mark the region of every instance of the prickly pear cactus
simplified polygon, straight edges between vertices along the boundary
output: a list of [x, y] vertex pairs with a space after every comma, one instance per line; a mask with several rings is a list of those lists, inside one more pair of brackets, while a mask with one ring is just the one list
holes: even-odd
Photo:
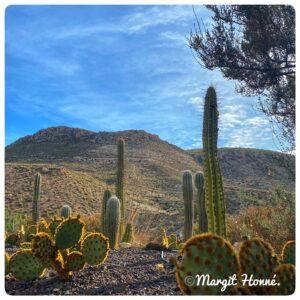
[[21, 241], [19, 233], [18, 232], [16, 233], [12, 233], [7, 236], [5, 240], [5, 243], [12, 245], [19, 245]]
[[84, 257], [84, 260], [90, 265], [98, 265], [104, 262], [108, 255], [109, 251], [109, 240], [103, 234], [99, 233], [91, 233], [85, 237], [81, 243], [81, 250]]
[[33, 254], [42, 260], [42, 261], [54, 259], [55, 255], [55, 250], [53, 242], [48, 234], [43, 232], [40, 232], [33, 237], [32, 242], [32, 250]]
[[69, 253], [67, 257], [65, 266], [67, 270], [72, 271], [78, 271], [84, 268], [85, 262], [84, 257], [82, 253], [78, 251], [73, 251]]
[[37, 278], [42, 275], [42, 274], [44, 270], [44, 266], [41, 260], [34, 255], [31, 250], [19, 250], [19, 251], [12, 255], [9, 262], [9, 268], [10, 272], [16, 279], [21, 280], [32, 280]]
[[169, 242], [168, 237], [166, 231], [166, 230], [164, 227], [162, 230], [161, 245], [165, 247], [166, 248], [170, 247], [169, 246]]
[[70, 206], [68, 205], [63, 205], [63, 207], [61, 209], [60, 213], [61, 217], [66, 218], [70, 217], [72, 213], [72, 210]]
[[49, 223], [48, 227], [50, 231], [53, 236], [55, 235], [56, 228], [58, 227], [63, 220], [62, 218], [57, 218], [55, 215], [52, 220]]
[[25, 241], [30, 242], [32, 239], [33, 235], [34, 235], [38, 232], [38, 228], [37, 225], [30, 225], [26, 228], [25, 233]]
[[60, 223], [56, 230], [55, 237], [55, 245], [57, 249], [62, 250], [74, 247], [79, 241], [83, 233], [84, 227], [84, 223], [80, 220], [80, 216], [78, 216], [74, 218], [69, 218]]
[[178, 249], [178, 245], [177, 236], [174, 234], [172, 234], [166, 238], [168, 238], [168, 247], [170, 250], [174, 250]]
[[195, 235], [186, 242], [180, 253], [182, 260], [181, 262], [175, 261], [176, 269], [176, 277], [180, 288], [184, 294], [191, 295], [221, 295], [225, 293], [221, 291], [221, 285], [215, 286], [204, 284], [200, 281], [197, 286], [198, 275], [204, 274], [204, 275], [208, 274], [211, 279], [227, 279], [234, 274], [239, 274], [240, 269], [238, 259], [231, 244], [221, 237], [210, 233], [205, 233], [203, 234]]
[[31, 249], [32, 247], [32, 243], [30, 242], [24, 242], [20, 244], [21, 249]]
[[10, 259], [9, 254], [5, 253], [5, 275], [8, 275], [10, 273], [9, 266], [9, 261]]
[[49, 230], [47, 222], [43, 219], [41, 219], [38, 224], [37, 227], [37, 232], [43, 232], [50, 233], [50, 230]]
[[273, 295], [290, 295], [294, 293], [295, 289], [295, 266], [291, 264], [281, 264], [276, 268], [271, 276], [272, 279], [274, 274], [276, 274], [275, 280], [279, 283], [279, 285], [270, 287], [270, 293]]
[[55, 261], [52, 261], [51, 265], [53, 268], [57, 273], [60, 277], [66, 280], [70, 279], [72, 275], [72, 274], [69, 270], [65, 268], [65, 264], [62, 254], [61, 256], [61, 251], [59, 251], [58, 250], [57, 255], [54, 260]]
[[284, 246], [282, 252], [281, 256], [283, 264], [291, 264], [295, 265], [295, 241], [288, 241]]
[[244, 242], [241, 246], [239, 253], [239, 258], [241, 266], [241, 270], [243, 274], [248, 274], [249, 276], [252, 274], [254, 279], [268, 279], [274, 269], [279, 263], [277, 258], [271, 245], [259, 238], [254, 238]]

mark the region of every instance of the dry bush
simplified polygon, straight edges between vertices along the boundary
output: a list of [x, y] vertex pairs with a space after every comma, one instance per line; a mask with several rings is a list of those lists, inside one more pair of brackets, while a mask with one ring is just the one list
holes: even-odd
[[227, 218], [228, 237], [232, 242], [241, 241], [243, 236], [253, 237], [257, 236], [269, 242], [273, 246], [277, 253], [281, 252], [282, 247], [286, 241], [295, 239], [295, 214], [279, 206], [274, 207], [270, 206], [250, 206], [243, 212], [238, 215], [232, 215]]

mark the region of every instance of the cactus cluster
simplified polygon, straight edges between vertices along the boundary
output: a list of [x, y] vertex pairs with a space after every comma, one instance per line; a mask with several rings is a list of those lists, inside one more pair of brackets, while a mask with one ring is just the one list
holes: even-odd
[[[180, 260], [172, 260], [176, 267], [176, 276], [179, 286], [184, 294], [193, 295], [253, 294], [258, 295], [264, 294], [283, 295], [287, 295], [292, 294], [295, 288], [295, 268], [293, 264], [280, 263], [279, 259], [277, 258], [271, 245], [258, 238], [254, 238], [243, 242], [238, 254], [236, 253], [232, 245], [222, 237], [211, 233], [206, 233], [193, 236], [184, 245], [179, 255]], [[215, 286], [211, 285], [206, 281], [198, 283], [199, 276], [208, 274], [213, 279], [222, 281], [230, 278], [233, 274], [237, 274], [238, 285], [229, 288], [222, 291], [221, 287], [221, 283]], [[247, 274], [249, 279], [251, 275], [253, 279], [272, 279], [274, 274], [276, 274], [279, 285], [266, 287], [267, 286], [247, 285], [241, 285], [241, 274]]]
[[295, 265], [295, 241], [288, 241], [284, 246], [281, 254], [281, 258], [283, 263], [287, 264], [291, 264]]
[[162, 231], [162, 240], [161, 245], [166, 249], [172, 250], [176, 250], [180, 249], [183, 244], [180, 239], [175, 233], [171, 233], [170, 235], [167, 235], [165, 227]]
[[86, 263], [92, 265], [97, 265], [103, 263], [109, 252], [109, 244], [108, 239], [100, 233], [85, 233], [84, 229], [85, 225], [79, 215], [76, 217], [70, 217], [63, 219], [53, 218], [49, 224], [46, 223], [45, 232], [38, 232], [32, 235], [31, 242], [24, 242], [21, 249], [10, 257], [6, 254], [5, 258], [6, 268], [6, 273], [11, 273], [17, 280], [31, 280], [41, 276], [46, 268], [52, 268], [64, 279], [68, 279], [72, 276], [72, 272], [80, 271]]

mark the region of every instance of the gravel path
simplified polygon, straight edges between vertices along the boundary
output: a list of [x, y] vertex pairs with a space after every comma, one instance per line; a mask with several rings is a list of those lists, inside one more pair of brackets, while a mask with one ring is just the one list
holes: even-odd
[[[108, 259], [103, 265], [95, 267], [88, 266], [79, 272], [75, 273], [72, 280], [66, 282], [59, 278], [53, 272], [47, 272], [44, 277], [33, 281], [18, 281], [10, 276], [6, 276], [5, 284], [6, 292], [11, 295], [180, 295], [181, 293], [176, 282], [174, 268], [166, 261], [162, 259], [159, 251], [146, 250], [135, 248], [111, 251]], [[167, 260], [176, 253], [165, 252], [164, 256]], [[157, 264], [163, 264], [163, 268], [157, 266]]]

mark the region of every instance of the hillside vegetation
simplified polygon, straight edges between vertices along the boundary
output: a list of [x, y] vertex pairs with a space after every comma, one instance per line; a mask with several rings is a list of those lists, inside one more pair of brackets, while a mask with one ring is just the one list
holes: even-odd
[[[202, 150], [185, 151], [160, 139], [157, 135], [150, 134], [144, 131], [134, 130], [115, 132], [94, 132], [81, 129], [65, 127], [54, 127], [39, 131], [33, 135], [25, 137], [6, 147], [6, 165], [5, 204], [8, 209], [21, 212], [26, 214], [30, 211], [32, 196], [34, 173], [42, 172], [41, 216], [49, 216], [55, 214], [64, 203], [70, 205], [75, 211], [84, 215], [100, 214], [102, 197], [105, 189], [110, 189], [114, 194], [115, 190], [117, 149], [116, 144], [119, 137], [125, 139], [126, 149], [126, 183], [125, 195], [126, 207], [132, 211], [137, 205], [139, 209], [138, 221], [151, 230], [154, 224], [158, 223], [176, 229], [180, 228], [182, 224], [182, 216], [181, 212], [183, 208], [181, 184], [181, 176], [183, 171], [188, 169], [194, 172], [202, 170]], [[294, 192], [294, 176], [295, 162], [294, 157], [277, 152], [252, 149], [232, 148], [219, 149], [219, 154], [224, 181], [227, 212], [231, 214], [239, 212], [240, 208], [249, 204], [250, 196], [258, 198], [267, 204], [273, 191], [278, 185], [282, 185], [284, 189]]]

